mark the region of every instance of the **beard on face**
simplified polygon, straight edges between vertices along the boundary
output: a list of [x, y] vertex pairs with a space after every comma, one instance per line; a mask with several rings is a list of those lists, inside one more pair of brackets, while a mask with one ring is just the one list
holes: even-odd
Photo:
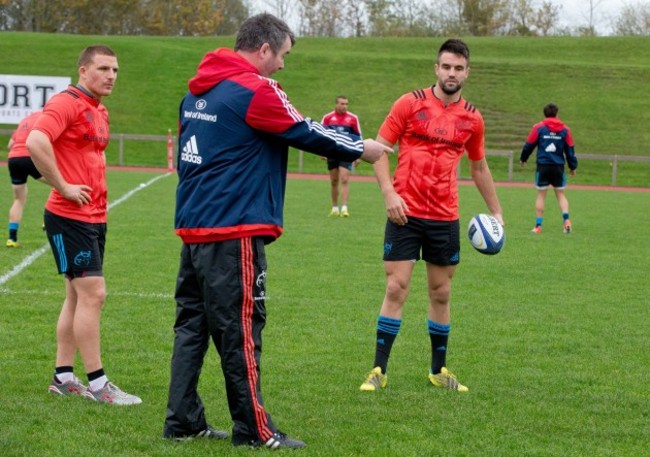
[[438, 84], [441, 89], [446, 95], [453, 95], [457, 93], [462, 87], [462, 83], [460, 82], [456, 82], [456, 86], [450, 87], [445, 84], [441, 81]]

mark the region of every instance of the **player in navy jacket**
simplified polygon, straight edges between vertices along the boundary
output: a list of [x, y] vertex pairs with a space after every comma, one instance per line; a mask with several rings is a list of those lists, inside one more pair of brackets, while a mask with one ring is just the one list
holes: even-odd
[[188, 82], [190, 90], [181, 103], [178, 165], [179, 183], [177, 191], [176, 232], [186, 243], [218, 241], [246, 236], [264, 236], [273, 240], [282, 234], [282, 214], [287, 168], [288, 146], [349, 162], [357, 160], [363, 151], [363, 143], [359, 136], [325, 128], [319, 123], [305, 118], [293, 107], [277, 82], [261, 75], [251, 63], [232, 50], [221, 48], [206, 55], [199, 66], [197, 75]]
[[183, 243], [176, 287], [176, 310], [175, 335], [167, 413], [163, 433], [166, 438], [179, 439], [191, 437], [226, 438], [229, 434], [209, 428], [197, 389], [204, 356], [212, 339], [220, 355], [231, 417], [233, 421], [232, 440], [234, 445], [298, 448], [305, 446], [302, 441], [291, 439], [277, 429], [264, 407], [260, 386], [261, 333], [266, 321], [265, 290], [266, 268], [265, 245], [281, 235], [289, 146], [348, 161], [361, 159], [372, 163], [391, 149], [373, 140], [337, 132], [302, 116], [291, 104], [279, 84], [268, 76], [284, 67], [284, 59], [295, 42], [294, 35], [285, 23], [268, 13], [248, 18], [239, 29], [234, 50], [218, 49], [205, 55], [189, 85], [189, 92], [181, 102], [175, 228]]
[[534, 125], [521, 151], [520, 163], [523, 167], [533, 151], [537, 148], [536, 186], [538, 190], [536, 202], [536, 224], [532, 232], [541, 234], [546, 193], [549, 185], [553, 186], [562, 213], [564, 233], [570, 233], [572, 228], [569, 216], [569, 204], [564, 192], [566, 185], [566, 179], [564, 167], [566, 161], [569, 167], [571, 177], [575, 176], [578, 163], [575, 153], [574, 144], [569, 127], [564, 124], [557, 116], [559, 109], [556, 104], [550, 103], [544, 107], [545, 120]]

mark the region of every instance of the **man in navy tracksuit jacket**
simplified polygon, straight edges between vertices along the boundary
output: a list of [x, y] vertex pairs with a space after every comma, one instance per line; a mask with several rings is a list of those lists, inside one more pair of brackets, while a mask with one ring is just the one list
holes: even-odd
[[176, 321], [167, 412], [163, 436], [174, 439], [193, 437], [226, 438], [229, 434], [211, 428], [207, 423], [197, 386], [205, 354], [211, 337], [220, 355], [229, 407], [233, 422], [232, 443], [238, 445], [297, 448], [306, 445], [301, 441], [289, 438], [276, 428], [264, 406], [260, 386], [261, 333], [266, 321], [265, 296], [266, 261], [265, 245], [282, 235], [284, 200], [289, 146], [345, 161], [362, 159], [371, 163], [390, 150], [376, 141], [336, 132], [302, 116], [291, 104], [279, 84], [268, 76], [284, 67], [284, 58], [295, 42], [294, 35], [284, 22], [269, 14], [260, 14], [245, 21], [239, 30], [234, 51], [222, 48], [206, 54], [189, 84], [189, 92], [180, 103], [180, 119], [178, 170], [179, 179], [176, 197], [175, 230], [183, 242], [176, 288]]
[[522, 149], [520, 157], [520, 163], [523, 167], [532, 153], [537, 148], [536, 186], [538, 191], [536, 201], [536, 223], [531, 232], [541, 234], [546, 194], [549, 185], [553, 186], [563, 217], [563, 231], [568, 234], [573, 230], [569, 216], [569, 203], [565, 195], [566, 179], [564, 167], [566, 160], [571, 176], [575, 176], [578, 163], [575, 153], [571, 130], [557, 116], [559, 109], [555, 103], [548, 103], [543, 110], [546, 119], [533, 126]]

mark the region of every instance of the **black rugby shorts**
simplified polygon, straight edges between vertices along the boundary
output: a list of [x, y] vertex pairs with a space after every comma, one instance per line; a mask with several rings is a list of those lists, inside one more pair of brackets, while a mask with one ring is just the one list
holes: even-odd
[[30, 176], [34, 179], [40, 179], [42, 176], [32, 161], [31, 157], [13, 157], [8, 159], [8, 168], [12, 185], [22, 185], [26, 183], [29, 176]]
[[421, 258], [429, 263], [440, 266], [450, 266], [459, 264], [460, 242], [459, 221], [436, 221], [412, 217], [408, 217], [407, 225], [400, 226], [388, 220], [386, 225], [384, 243], [384, 261], [418, 260]]
[[103, 276], [103, 261], [107, 228], [106, 223], [87, 223], [56, 215], [46, 210], [44, 218], [46, 232], [55, 260], [59, 274], [65, 274], [69, 279], [87, 276]]

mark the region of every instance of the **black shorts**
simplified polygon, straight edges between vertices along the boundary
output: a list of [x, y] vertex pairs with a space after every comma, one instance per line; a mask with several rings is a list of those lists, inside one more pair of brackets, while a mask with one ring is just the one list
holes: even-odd
[[14, 157], [8, 159], [8, 167], [12, 185], [24, 185], [27, 181], [29, 175], [34, 179], [40, 179], [42, 176], [32, 161], [31, 157]]
[[69, 279], [87, 276], [103, 276], [103, 261], [107, 228], [106, 223], [87, 223], [56, 215], [46, 210], [44, 216], [45, 229], [60, 274], [65, 274]]
[[327, 161], [328, 170], [338, 169], [340, 167], [345, 168], [350, 171], [352, 170], [352, 162], [346, 162], [328, 158]]
[[536, 187], [541, 190], [545, 189], [550, 185], [557, 189], [564, 189], [566, 186], [566, 178], [563, 165], [547, 164], [538, 164], [536, 174]]
[[419, 260], [421, 252], [421, 258], [429, 263], [440, 266], [450, 266], [459, 264], [460, 242], [459, 221], [439, 221], [429, 220], [412, 217], [408, 217], [407, 224], [400, 226], [388, 220], [386, 225], [384, 243], [384, 261]]

